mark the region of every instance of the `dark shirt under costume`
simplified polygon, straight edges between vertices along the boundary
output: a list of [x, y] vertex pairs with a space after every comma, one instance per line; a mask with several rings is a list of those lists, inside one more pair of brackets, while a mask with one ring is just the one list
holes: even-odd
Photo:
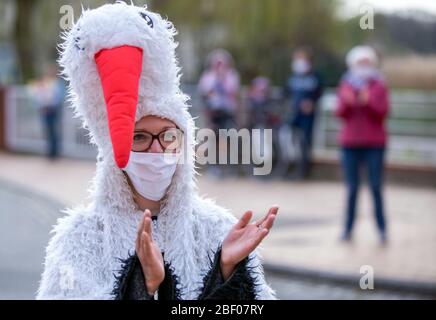
[[[248, 267], [249, 257], [246, 258], [237, 265], [232, 275], [224, 282], [220, 266], [221, 248], [218, 248], [211, 263], [210, 271], [203, 277], [203, 284], [201, 292], [197, 299], [200, 300], [256, 300], [255, 290], [256, 284], [255, 280], [252, 276], [252, 267]], [[140, 261], [136, 253], [122, 261], [123, 265], [116, 278], [113, 294], [116, 300], [155, 300], [155, 297], [148, 294], [145, 279]], [[179, 282], [173, 271], [171, 265], [165, 263], [165, 278], [159, 287], [157, 293], [158, 300], [181, 300], [180, 293]]]

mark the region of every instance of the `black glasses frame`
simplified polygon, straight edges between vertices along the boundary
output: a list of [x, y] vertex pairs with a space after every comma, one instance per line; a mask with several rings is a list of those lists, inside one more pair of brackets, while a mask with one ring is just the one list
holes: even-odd
[[179, 146], [180, 148], [181, 146], [183, 141], [184, 131], [178, 127], [174, 127], [176, 128], [168, 128], [164, 129], [158, 133], [157, 134], [153, 134], [149, 132], [144, 130], [138, 131], [134, 131], [134, 135], [136, 133], [145, 133], [151, 136], [152, 138], [150, 144], [145, 150], [141, 151], [133, 151], [136, 152], [146, 152], [150, 149], [154, 142], [154, 140], [157, 140], [159, 144], [162, 148], [162, 150], [166, 151], [169, 148], [164, 147], [161, 142], [159, 138], [159, 136], [163, 133], [172, 129], [176, 129], [181, 132], [181, 140], [182, 140]]

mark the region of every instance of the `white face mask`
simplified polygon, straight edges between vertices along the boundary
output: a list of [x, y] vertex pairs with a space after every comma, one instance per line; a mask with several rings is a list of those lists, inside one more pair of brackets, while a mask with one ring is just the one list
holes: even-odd
[[180, 155], [180, 153], [157, 153], [135, 152], [131, 151], [128, 165], [123, 169], [129, 177], [134, 187], [139, 194], [149, 200], [158, 201], [162, 199], [171, 183], [173, 176], [175, 172]]
[[351, 71], [353, 74], [355, 76], [363, 81], [366, 81], [372, 78], [376, 73], [376, 69], [370, 66], [356, 66], [352, 68]]
[[299, 58], [292, 61], [292, 69], [295, 73], [300, 74], [304, 74], [310, 71], [311, 66], [309, 62], [308, 61], [304, 59]]

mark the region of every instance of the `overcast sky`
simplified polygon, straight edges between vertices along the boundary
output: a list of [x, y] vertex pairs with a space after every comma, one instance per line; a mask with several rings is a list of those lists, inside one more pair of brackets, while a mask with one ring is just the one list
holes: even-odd
[[391, 12], [408, 10], [413, 9], [419, 9], [436, 14], [436, 0], [340, 0], [343, 4], [339, 13], [342, 16], [348, 17], [353, 16], [359, 14], [359, 8], [363, 5], [368, 4], [373, 6], [376, 12]]

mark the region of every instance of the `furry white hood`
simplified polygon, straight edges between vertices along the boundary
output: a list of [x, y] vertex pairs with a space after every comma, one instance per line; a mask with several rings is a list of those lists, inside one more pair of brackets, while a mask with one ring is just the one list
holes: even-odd
[[[64, 35], [60, 63], [63, 68], [63, 73], [69, 82], [69, 96], [76, 115], [82, 119], [84, 127], [88, 129], [90, 140], [98, 147], [97, 168], [90, 190], [91, 203], [87, 206], [66, 210], [67, 215], [59, 220], [47, 249], [45, 267], [37, 297], [41, 299], [112, 299], [111, 292], [115, 281], [114, 274], [121, 266], [120, 260], [134, 252], [137, 226], [143, 214], [134, 203], [129, 186], [121, 170], [115, 162], [108, 126], [106, 106], [94, 57], [98, 51], [127, 45], [142, 48], [143, 58], [135, 120], [147, 115], [154, 115], [173, 120], [185, 133], [184, 163], [178, 165], [170, 187], [163, 201], [153, 235], [159, 246], [165, 253], [165, 260], [170, 263], [180, 281], [182, 299], [196, 299], [202, 286], [202, 278], [208, 271], [211, 257], [236, 220], [228, 211], [197, 195], [195, 184], [194, 149], [194, 123], [188, 111], [187, 98], [180, 90], [179, 68], [175, 53], [177, 45], [174, 39], [176, 32], [172, 24], [147, 9], [120, 2], [84, 11], [71, 31]], [[271, 299], [275, 295], [265, 282], [259, 260], [253, 252], [252, 267], [257, 270], [258, 298]]]

